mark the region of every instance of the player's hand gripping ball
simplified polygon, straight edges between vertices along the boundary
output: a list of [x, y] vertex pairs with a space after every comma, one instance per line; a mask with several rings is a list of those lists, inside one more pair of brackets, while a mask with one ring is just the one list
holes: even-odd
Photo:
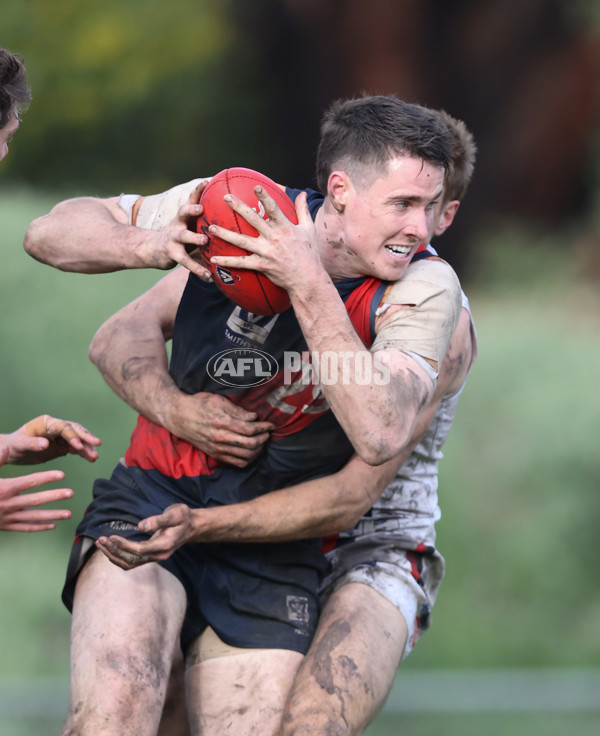
[[203, 191], [200, 201], [204, 208], [203, 215], [197, 219], [197, 232], [202, 231], [209, 239], [203, 251], [204, 264], [211, 272], [215, 284], [236, 304], [255, 314], [266, 315], [281, 313], [290, 307], [290, 301], [286, 290], [276, 285], [265, 275], [257, 271], [221, 267], [209, 262], [213, 256], [246, 256], [249, 252], [208, 233], [208, 227], [213, 224], [232, 231], [255, 237], [259, 234], [248, 222], [229, 207], [223, 197], [228, 193], [235, 195], [267, 220], [264, 207], [255, 194], [254, 188], [259, 185], [271, 196], [286, 217], [294, 224], [298, 222], [294, 206], [291, 200], [277, 184], [259, 172], [240, 167], [223, 170], [212, 178]]

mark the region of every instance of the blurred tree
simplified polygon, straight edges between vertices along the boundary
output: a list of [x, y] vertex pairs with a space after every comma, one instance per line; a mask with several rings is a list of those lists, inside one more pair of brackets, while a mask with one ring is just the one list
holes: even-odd
[[234, 164], [258, 167], [278, 180], [304, 185], [314, 184], [313, 167], [322, 110], [332, 99], [362, 93], [394, 93], [409, 100], [442, 108], [465, 120], [477, 138], [480, 154], [473, 184], [463, 206], [464, 212], [440, 245], [458, 267], [465, 269], [482, 229], [518, 217], [550, 229], [590, 212], [594, 186], [600, 179], [600, 162], [594, 152], [600, 106], [600, 8], [593, 0], [453, 0], [372, 0], [367, 4], [354, 0], [172, 0], [167, 4], [152, 0], [64, 0], [57, 6], [38, 0], [24, 0], [3, 9], [3, 44], [25, 56], [35, 100], [14, 145], [16, 152], [0, 172], [12, 184], [18, 179], [37, 185], [111, 192], [117, 187], [150, 191]]
[[358, 0], [261, 0], [244, 15], [244, 25], [265, 49], [266, 65], [274, 77], [279, 122], [293, 142], [292, 173], [301, 181], [310, 180], [322, 107], [334, 98], [362, 93], [394, 93], [411, 101], [442, 108], [466, 121], [478, 140], [479, 158], [474, 183], [463, 205], [464, 212], [442, 242], [459, 266], [470, 250], [463, 247], [491, 216], [522, 218], [548, 226], [558, 225], [591, 209], [594, 184], [600, 179], [600, 161], [592, 156], [597, 137], [600, 101], [600, 5], [584, 0], [489, 0], [483, 4], [474, 0], [424, 0], [370, 0], [367, 6]]
[[[247, 163], [247, 153], [262, 138], [257, 126], [264, 106], [263, 95], [245, 81], [254, 66], [252, 45], [238, 42], [224, 0], [170, 0], [169, 4], [151, 0], [106, 0], [102, 3], [65, 0], [57, 6], [38, 0], [27, 0], [3, 10], [3, 45], [24, 55], [34, 100], [14, 145], [19, 156], [10, 157], [1, 174], [13, 183], [19, 178], [31, 184], [58, 187], [84, 187], [113, 193], [115, 186], [139, 188], [148, 191], [238, 162]], [[244, 51], [244, 64], [235, 63], [234, 47]]]

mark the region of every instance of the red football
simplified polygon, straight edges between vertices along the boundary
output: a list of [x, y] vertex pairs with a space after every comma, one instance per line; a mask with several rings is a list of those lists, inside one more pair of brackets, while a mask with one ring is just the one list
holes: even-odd
[[254, 188], [259, 185], [274, 199], [283, 213], [291, 222], [298, 223], [293, 202], [276, 183], [259, 172], [249, 169], [236, 167], [223, 170], [212, 178], [202, 193], [200, 201], [204, 208], [203, 215], [197, 220], [197, 232], [202, 231], [208, 238], [208, 245], [202, 250], [206, 267], [211, 271], [215, 284], [236, 304], [255, 314], [266, 315], [281, 313], [291, 306], [286, 290], [276, 285], [265, 275], [257, 271], [227, 268], [210, 263], [210, 258], [219, 255], [245, 255], [249, 252], [209, 234], [208, 227], [212, 224], [253, 237], [258, 236], [258, 232], [224, 202], [224, 196], [230, 192], [267, 219], [263, 206], [254, 192]]

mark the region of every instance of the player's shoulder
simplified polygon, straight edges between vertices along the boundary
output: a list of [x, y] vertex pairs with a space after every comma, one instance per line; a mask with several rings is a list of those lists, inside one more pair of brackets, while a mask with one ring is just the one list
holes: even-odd
[[454, 269], [444, 259], [434, 256], [412, 262], [403, 276], [391, 285], [384, 298], [390, 303], [419, 305], [435, 296], [445, 294], [450, 301], [459, 309], [462, 304], [462, 294], [460, 282]]
[[409, 266], [402, 280], [427, 280], [454, 288], [460, 288], [460, 282], [456, 273], [450, 264], [440, 257], [436, 255], [425, 258], [412, 262]]

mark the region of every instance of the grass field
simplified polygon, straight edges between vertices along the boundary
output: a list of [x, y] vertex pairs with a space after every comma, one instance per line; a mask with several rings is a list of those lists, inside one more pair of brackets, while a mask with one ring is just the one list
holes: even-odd
[[[554, 269], [518, 283], [504, 279], [469, 290], [481, 347], [441, 467], [440, 494], [443, 513], [437, 541], [447, 560], [447, 574], [434, 613], [434, 625], [402, 668], [403, 674], [443, 668], [458, 671], [497, 668], [586, 668], [600, 665], [600, 603], [598, 525], [600, 517], [599, 480], [600, 395], [595, 382], [600, 369], [600, 299], [598, 289], [569, 273]], [[2, 430], [12, 429], [40, 412], [80, 420], [103, 439], [101, 457], [94, 466], [72, 457], [51, 466], [64, 468], [76, 495], [70, 504], [74, 517], [54, 532], [35, 535], [0, 534], [0, 703], [18, 701], [10, 695], [10, 683], [67, 683], [69, 616], [58, 598], [74, 527], [89, 499], [93, 478], [109, 473], [126, 446], [135, 415], [111, 393], [87, 358], [87, 347], [97, 325], [160, 276], [156, 271], [93, 276], [60, 273], [31, 260], [19, 246], [29, 219], [48, 210], [59, 197], [4, 192], [0, 197], [3, 258], [2, 280], [4, 313], [1, 328]], [[593, 712], [416, 713], [401, 709], [382, 713], [367, 733], [371, 736], [398, 734], [563, 734], [576, 729], [581, 736], [600, 732], [600, 714]], [[65, 703], [53, 703], [58, 712], [53, 721], [39, 721], [38, 695], [31, 701], [32, 720], [12, 715], [0, 706], [0, 732], [5, 736], [24, 736], [57, 732]]]

